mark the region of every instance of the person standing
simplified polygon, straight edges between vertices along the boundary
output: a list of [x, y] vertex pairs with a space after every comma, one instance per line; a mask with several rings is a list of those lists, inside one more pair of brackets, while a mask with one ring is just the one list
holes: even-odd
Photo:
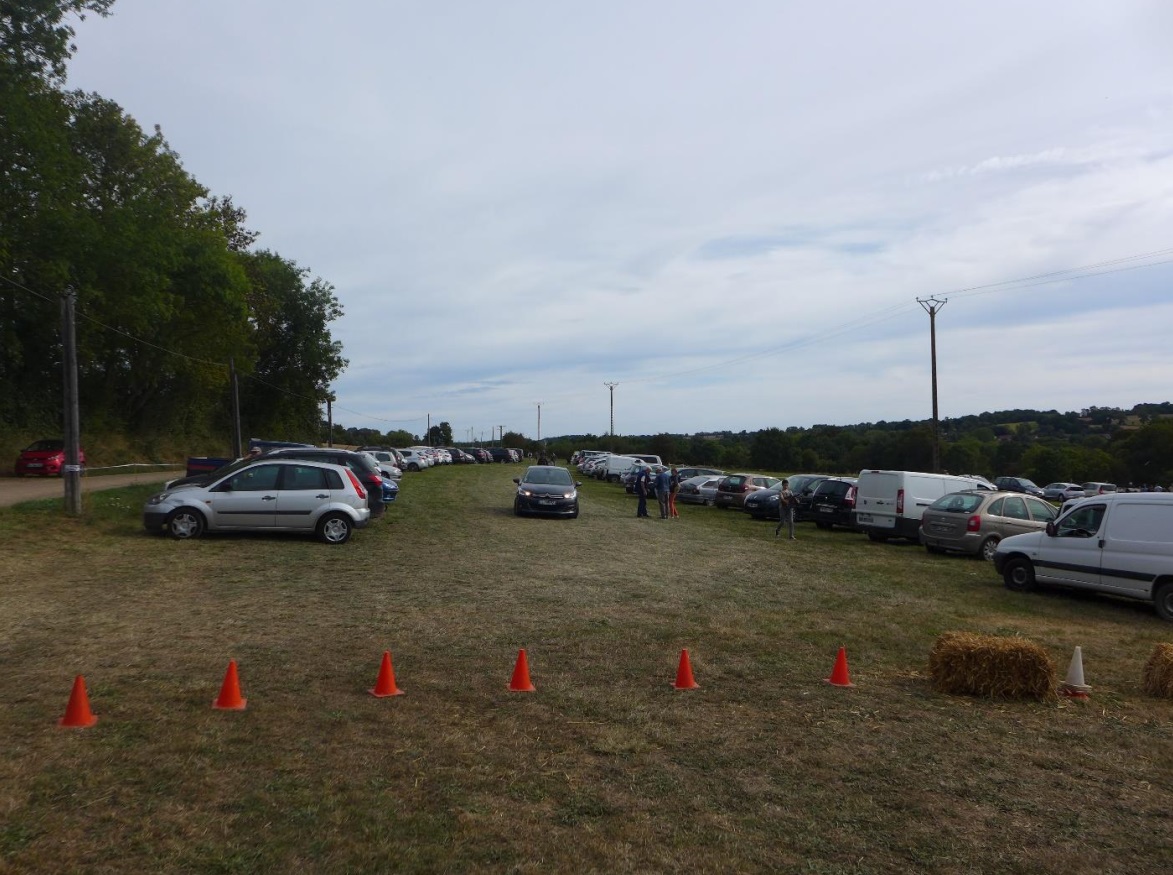
[[679, 474], [676, 467], [672, 465], [670, 477], [669, 502], [669, 514], [671, 518], [678, 519], [679, 515], [676, 506], [676, 497], [679, 489], [680, 481]]
[[647, 497], [650, 479], [647, 467], [643, 465], [638, 465], [635, 475], [635, 483], [634, 490], [638, 498], [637, 518], [647, 518], [649, 515], [647, 509]]
[[794, 511], [797, 499], [790, 489], [788, 480], [784, 479], [781, 483], [781, 488], [779, 494], [779, 507], [780, 519], [775, 531], [775, 538], [779, 537], [780, 532], [784, 525], [788, 526], [789, 539], [795, 540]]
[[667, 468], [663, 468], [657, 475], [655, 479], [655, 488], [660, 510], [660, 519], [669, 519], [670, 494], [671, 486], [671, 475]]

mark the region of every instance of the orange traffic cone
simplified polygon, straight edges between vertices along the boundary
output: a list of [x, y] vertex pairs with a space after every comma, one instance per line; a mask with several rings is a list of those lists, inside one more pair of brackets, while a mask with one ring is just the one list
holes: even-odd
[[379, 671], [375, 688], [368, 691], [371, 695], [377, 697], [388, 697], [406, 694], [397, 687], [389, 651], [384, 651], [381, 666]]
[[832, 685], [844, 687], [853, 687], [854, 685], [850, 680], [845, 648], [840, 646], [831, 677], [825, 680]]
[[248, 700], [241, 697], [236, 660], [231, 660], [227, 669], [219, 696], [213, 703], [212, 708], [226, 710], [245, 710]]
[[691, 667], [688, 650], [682, 648], [674, 688], [679, 690], [686, 689], [694, 689], [699, 688], [699, 684], [695, 681]]
[[83, 728], [92, 726], [98, 722], [98, 718], [91, 712], [83, 676], [78, 675], [75, 679], [65, 714], [59, 721], [59, 726]]
[[520, 649], [511, 681], [509, 685], [509, 690], [516, 692], [532, 692], [536, 690], [535, 686], [531, 683], [528, 666], [528, 662], [525, 649]]

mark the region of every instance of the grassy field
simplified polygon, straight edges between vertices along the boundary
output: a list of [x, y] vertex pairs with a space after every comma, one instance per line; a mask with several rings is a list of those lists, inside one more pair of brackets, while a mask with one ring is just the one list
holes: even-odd
[[[1019, 595], [1005, 591], [990, 565], [800, 524], [798, 542], [774, 541], [773, 527], [736, 512], [682, 506], [680, 521], [634, 518], [634, 500], [616, 486], [588, 483], [578, 521], [516, 519], [511, 514], [512, 482], [521, 466], [492, 465], [409, 474], [389, 515], [337, 548], [294, 536], [220, 536], [186, 544], [144, 534], [139, 519], [145, 488], [89, 494], [84, 520], [62, 519], [55, 501], [0, 512], [0, 872], [735, 872], [1156, 873], [1173, 871], [1173, 703], [1144, 696], [1140, 671], [1154, 644], [1173, 637], [1148, 606], [1066, 593]], [[1046, 647], [1063, 675], [1078, 644], [1092, 699], [1041, 704], [981, 700], [935, 694], [927, 681], [927, 656], [937, 634], [950, 630], [1024, 636]], [[81, 731], [58, 728], [75, 674], [84, 674], [98, 725]], [[246, 712], [211, 710], [230, 658], [238, 660]], [[389, 648], [403, 696], [380, 700], [366, 695]], [[506, 691], [519, 648], [527, 648], [536, 694]], [[680, 649], [688, 647], [700, 690], [672, 690]], [[854, 689], [826, 685], [839, 646], [846, 646]]]

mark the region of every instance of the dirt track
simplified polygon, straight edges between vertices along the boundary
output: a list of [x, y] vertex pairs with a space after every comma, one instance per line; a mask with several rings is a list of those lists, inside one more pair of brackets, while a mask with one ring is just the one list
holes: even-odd
[[[64, 497], [64, 485], [61, 477], [43, 477], [33, 478], [1, 477], [0, 482], [0, 507], [6, 507], [26, 501], [57, 497]], [[153, 468], [149, 470], [132, 473], [103, 476], [89, 475], [81, 477], [82, 493], [131, 485], [164, 481], [182, 475], [183, 468]]]

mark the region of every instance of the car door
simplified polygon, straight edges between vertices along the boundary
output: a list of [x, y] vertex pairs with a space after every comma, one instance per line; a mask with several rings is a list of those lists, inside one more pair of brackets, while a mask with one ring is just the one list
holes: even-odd
[[1037, 554], [1034, 560], [1036, 578], [1041, 582], [1094, 588], [1100, 585], [1103, 546], [1104, 542], [1101, 533], [1107, 506], [1103, 504], [1089, 504], [1078, 508], [1060, 519], [1055, 525], [1055, 534], [1041, 537]]
[[320, 509], [332, 501], [334, 489], [342, 489], [342, 482], [337, 472], [320, 466], [292, 464], [284, 467], [278, 495], [275, 524], [280, 527], [311, 531], [316, 524]]
[[275, 526], [278, 492], [277, 488], [282, 466], [277, 464], [255, 464], [242, 469], [212, 488], [212, 496], [208, 503], [212, 526], [218, 528], [267, 528]]
[[1038, 527], [1031, 524], [1031, 520], [1025, 497], [1017, 495], [1011, 495], [1001, 501], [1000, 513], [995, 517], [997, 523], [996, 528], [1002, 538], [1036, 530]]

